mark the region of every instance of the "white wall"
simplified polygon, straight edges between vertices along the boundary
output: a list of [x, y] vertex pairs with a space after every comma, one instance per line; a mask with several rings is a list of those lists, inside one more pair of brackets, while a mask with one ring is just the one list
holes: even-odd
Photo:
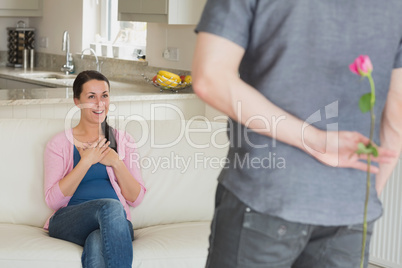
[[[43, 17], [35, 18], [30, 18], [30, 26], [36, 28], [36, 42], [35, 49], [39, 52], [63, 55], [62, 46], [62, 41], [63, 33], [66, 29], [70, 35], [70, 50], [72, 53], [81, 52], [82, 40], [82, 29], [83, 21], [82, 16], [83, 12], [83, 0], [43, 0]], [[41, 37], [48, 37], [48, 48], [39, 48], [39, 41]]]
[[30, 27], [28, 18], [0, 18], [0, 51], [7, 51], [8, 49], [7, 44], [8, 46], [8, 34], [7, 27], [16, 27], [19, 20], [23, 20], [25, 22], [26, 26], [26, 27]]
[[[62, 39], [64, 30], [68, 30], [70, 37], [70, 49], [72, 53], [80, 53], [83, 48], [88, 47], [89, 42], [92, 42], [94, 34], [99, 30], [97, 23], [90, 21], [98, 19], [92, 11], [97, 0], [43, 0], [43, 17], [24, 19], [29, 27], [34, 27], [36, 30], [36, 40], [35, 49], [39, 52], [53, 54], [64, 55], [62, 48]], [[147, 31], [148, 36], [147, 41], [147, 58], [150, 66], [186, 70], [191, 70], [192, 61], [196, 38], [194, 31], [195, 25], [187, 26], [171, 26], [164, 24], [149, 23]], [[6, 27], [14, 27], [20, 18], [0, 18], [0, 50], [7, 50], [7, 36]], [[162, 54], [166, 47], [179, 47], [180, 61], [168, 61], [163, 58]], [[43, 48], [39, 47], [40, 37], [48, 37], [48, 48]], [[86, 29], [82, 32], [83, 27]]]
[[[150, 66], [162, 67], [185, 70], [191, 70], [192, 61], [196, 39], [196, 35], [194, 32], [195, 25], [187, 26], [177, 26], [162, 24], [148, 23], [147, 28], [147, 59]], [[169, 61], [163, 58], [162, 54], [166, 47], [172, 47], [179, 48], [179, 61]]]

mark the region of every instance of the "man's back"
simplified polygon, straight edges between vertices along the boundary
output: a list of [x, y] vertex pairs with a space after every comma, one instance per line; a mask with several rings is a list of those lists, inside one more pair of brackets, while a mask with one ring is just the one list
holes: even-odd
[[[295, 116], [323, 130], [340, 130], [357, 131], [367, 136], [371, 121], [367, 114], [360, 114], [357, 103], [361, 95], [368, 92], [368, 81], [361, 81], [349, 71], [348, 66], [359, 54], [369, 55], [374, 65], [373, 75], [377, 88], [376, 116], [380, 118], [386, 99], [392, 68], [402, 67], [402, 56], [399, 51], [402, 35], [402, 2], [368, 0], [340, 1], [292, 0], [286, 1], [250, 0], [246, 1], [209, 1], [205, 12], [197, 30], [212, 33], [231, 40], [244, 48], [245, 53], [239, 68], [241, 79], [258, 90], [273, 103]], [[257, 133], [246, 131], [244, 125], [234, 122], [230, 135], [232, 143], [229, 153], [230, 166], [221, 173], [220, 181], [241, 200], [257, 211], [280, 217], [292, 221], [323, 225], [345, 225], [361, 222], [365, 192], [365, 172], [343, 168], [330, 167], [319, 162], [311, 156], [294, 147]], [[371, 190], [368, 219], [373, 220], [381, 215], [381, 206], [373, 186]], [[379, 120], [377, 120], [374, 142], [379, 143]], [[277, 118], [277, 125], [284, 124], [285, 118]]]

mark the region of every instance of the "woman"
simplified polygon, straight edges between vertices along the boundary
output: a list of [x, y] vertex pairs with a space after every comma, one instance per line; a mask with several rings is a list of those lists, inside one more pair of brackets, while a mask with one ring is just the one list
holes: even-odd
[[86, 71], [79, 73], [73, 84], [74, 102], [81, 110], [80, 123], [75, 127], [58, 134], [50, 140], [46, 147], [44, 159], [45, 167], [45, 198], [48, 205], [55, 212], [45, 225], [45, 229], [49, 230], [49, 236], [73, 242], [84, 247], [82, 255], [82, 267], [131, 267], [133, 255], [132, 243], [133, 237], [133, 227], [129, 220], [131, 216], [128, 205], [135, 206], [139, 205], [142, 200], [146, 190], [142, 180], [140, 170], [134, 165], [129, 165], [130, 155], [135, 153], [133, 138], [123, 131], [117, 131], [111, 128], [106, 122], [109, 105], [109, 95], [110, 85], [108, 79], [100, 73], [95, 71]]

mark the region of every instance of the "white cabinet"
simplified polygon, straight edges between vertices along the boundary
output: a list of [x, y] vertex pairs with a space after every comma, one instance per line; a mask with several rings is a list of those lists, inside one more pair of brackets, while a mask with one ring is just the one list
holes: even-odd
[[34, 84], [28, 83], [12, 80], [7, 80], [7, 89], [25, 89], [40, 88], [45, 87], [45, 86]]
[[[122, 4], [122, 9], [126, 12], [138, 13], [143, 14], [160, 14], [162, 15], [167, 14], [168, 0], [134, 0], [132, 1], [123, 1]], [[120, 1], [119, 4], [120, 6]]]
[[193, 25], [198, 24], [203, 10], [207, 0], [170, 0], [169, 3], [169, 12], [168, 16], [169, 18], [169, 24], [189, 24]]
[[7, 87], [7, 80], [3, 78], [0, 78], [0, 89], [6, 89]]
[[43, 4], [43, 0], [1, 0], [0, 3], [0, 17], [38, 17], [42, 16]]
[[1, 78], [0, 79], [0, 89], [26, 89], [39, 88], [43, 88], [47, 86], [23, 82], [18, 81], [9, 79]]
[[168, 0], [119, 0], [118, 5], [118, 9], [119, 13], [140, 14], [151, 14], [166, 15], [167, 13]]
[[168, 6], [168, 0], [118, 0], [118, 17], [120, 21], [140, 21], [162, 23], [167, 22]]
[[118, 0], [118, 15], [120, 21], [139, 21], [161, 23], [166, 23], [174, 25], [194, 25], [198, 23], [202, 12], [206, 2], [206, 0]]

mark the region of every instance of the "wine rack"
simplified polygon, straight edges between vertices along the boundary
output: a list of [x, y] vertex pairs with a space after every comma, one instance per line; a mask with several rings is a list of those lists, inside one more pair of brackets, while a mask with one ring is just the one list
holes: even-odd
[[35, 36], [35, 29], [33, 28], [8, 27], [8, 61], [7, 66], [16, 67], [22, 67], [23, 61], [23, 52], [25, 48], [29, 50], [34, 48]]

